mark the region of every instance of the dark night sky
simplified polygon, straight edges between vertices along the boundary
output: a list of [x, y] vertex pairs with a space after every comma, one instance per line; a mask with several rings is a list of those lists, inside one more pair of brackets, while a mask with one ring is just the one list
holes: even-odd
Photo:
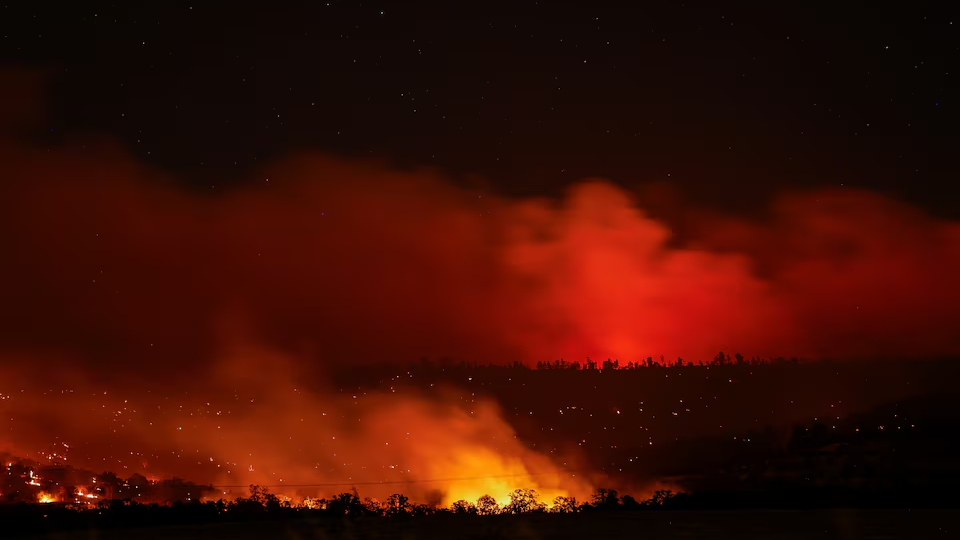
[[607, 177], [624, 186], [666, 181], [680, 187], [686, 199], [747, 211], [784, 187], [856, 185], [918, 203], [938, 214], [956, 218], [957, 78], [957, 27], [946, 3], [902, 2], [888, 9], [845, 3], [821, 7], [808, 3], [692, 7], [674, 3], [517, 1], [496, 8], [486, 2], [283, 2], [257, 5], [235, 2], [7, 3], [0, 15], [0, 62], [45, 67], [53, 74], [52, 109], [44, 135], [52, 143], [96, 131], [122, 140], [140, 160], [167, 169], [199, 189], [219, 189], [250, 180], [257, 166], [298, 149], [317, 149], [347, 156], [371, 157], [399, 167], [437, 166], [468, 184], [482, 182], [507, 195], [557, 194], [561, 187], [587, 176]]

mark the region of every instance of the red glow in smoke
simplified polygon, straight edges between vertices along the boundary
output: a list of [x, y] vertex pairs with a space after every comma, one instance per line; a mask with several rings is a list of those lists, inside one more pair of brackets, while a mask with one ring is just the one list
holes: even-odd
[[[153, 411], [127, 423], [111, 441], [163, 457], [185, 449], [213, 462], [246, 467], [254, 454], [266, 485], [277, 471], [295, 478], [342, 478], [332, 437], [340, 435], [344, 450], [369, 469], [350, 478], [377, 481], [391, 464], [402, 462], [416, 480], [492, 475], [487, 483], [443, 486], [448, 498], [475, 497], [485, 490], [525, 487], [584, 495], [591, 481], [572, 480], [541, 455], [521, 448], [495, 409], [478, 404], [475, 417], [450, 404], [457, 400], [408, 398], [399, 409], [372, 395], [361, 404], [339, 398], [291, 398], [297, 376], [312, 376], [328, 365], [445, 356], [482, 363], [613, 357], [625, 362], [662, 354], [697, 361], [724, 350], [762, 356], [942, 355], [960, 353], [956, 306], [960, 300], [960, 227], [874, 194], [848, 190], [782, 195], [764, 223], [700, 215], [696, 249], [669, 246], [669, 227], [644, 215], [642, 200], [604, 181], [585, 181], [571, 188], [562, 200], [510, 199], [454, 187], [435, 171], [402, 172], [320, 156], [301, 156], [270, 166], [256, 186], [222, 192], [182, 189], [108, 144], [41, 149], [6, 142], [0, 146], [0, 363], [10, 382], [30, 380], [40, 388], [74, 387], [91, 395], [75, 410], [65, 410], [31, 398], [18, 405], [30, 421], [7, 446], [58, 436], [91, 440], [90, 452], [118, 451], [98, 447], [90, 410], [106, 407], [95, 380], [133, 374], [222, 403], [244, 393], [272, 400], [264, 409], [223, 420], [205, 416], [187, 429]], [[537, 474], [537, 482], [499, 483], [491, 472]], [[316, 416], [323, 409], [350, 420], [348, 425]], [[110, 402], [122, 419], [124, 404]]]
[[580, 183], [562, 201], [511, 200], [455, 189], [433, 172], [402, 173], [320, 157], [301, 157], [271, 168], [269, 184], [211, 196], [175, 188], [117, 152], [106, 148], [42, 152], [7, 146], [4, 150], [0, 240], [9, 263], [0, 268], [0, 300], [4, 304], [0, 348], [83, 357], [92, 365], [178, 366], [193, 365], [209, 357], [224, 327], [240, 324], [264, 344], [287, 351], [311, 351], [319, 363], [446, 356], [487, 362], [618, 357], [624, 361], [662, 354], [697, 360], [721, 349], [760, 355], [948, 354], [960, 349], [952, 329], [957, 299], [958, 225], [929, 218], [913, 209], [869, 193], [842, 191], [783, 196], [770, 223], [750, 224], [712, 219], [698, 249], [668, 248], [668, 228], [646, 216], [629, 194], [601, 180]]

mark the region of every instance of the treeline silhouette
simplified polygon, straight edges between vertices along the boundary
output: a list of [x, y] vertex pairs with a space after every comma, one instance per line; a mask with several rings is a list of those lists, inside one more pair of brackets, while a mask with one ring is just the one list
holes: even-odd
[[801, 360], [797, 357], [776, 357], [762, 358], [758, 356], [747, 358], [738, 352], [733, 355], [720, 351], [711, 359], [706, 362], [702, 360], [695, 362], [684, 360], [681, 356], [674, 360], [666, 359], [664, 355], [659, 355], [658, 359], [651, 356], [637, 361], [633, 360], [621, 363], [619, 359], [594, 360], [589, 356], [583, 361], [568, 361], [562, 358], [552, 361], [538, 361], [532, 368], [519, 361], [505, 364], [456, 361], [449, 358], [441, 358], [437, 360], [422, 357], [419, 363], [410, 364], [409, 368], [414, 370], [429, 369], [458, 369], [462, 370], [475, 369], [558, 370], [580, 371], [595, 370], [637, 370], [653, 368], [680, 367], [731, 366], [729, 365], [752, 366], [792, 364], [799, 364]]
[[410, 519], [440, 515], [487, 516], [530, 514], [574, 514], [583, 512], [638, 511], [689, 507], [686, 495], [659, 490], [649, 499], [640, 501], [629, 495], [620, 495], [616, 490], [598, 489], [588, 502], [580, 502], [572, 497], [556, 497], [550, 506], [541, 501], [534, 490], [518, 489], [511, 493], [509, 502], [501, 505], [490, 495], [481, 496], [476, 502], [458, 500], [448, 508], [412, 502], [403, 494], [393, 494], [384, 501], [360, 497], [356, 491], [340, 493], [329, 498], [305, 499], [298, 503], [273, 494], [265, 487], [250, 485], [248, 497], [202, 502], [196, 499], [165, 504], [144, 504], [132, 499], [101, 500], [92, 505], [16, 503], [0, 505], [0, 530], [6, 537], [46, 534], [56, 532], [261, 521], [289, 521], [315, 519], [358, 518]]
[[[707, 362], [699, 361], [695, 364], [684, 360], [681, 356], [672, 362], [668, 360], [661, 354], [658, 361], [651, 356], [639, 361], [629, 361], [623, 364], [617, 359], [607, 359], [601, 362], [594, 361], [589, 357], [582, 363], [578, 361], [568, 362], [561, 358], [552, 362], [539, 361], [534, 369], [541, 370], [635, 370], [649, 368], [696, 366], [700, 367], [707, 366], [745, 365], [754, 366], [791, 363], [798, 364], [801, 359], [794, 357], [788, 359], [784, 357], [769, 358], [753, 357], [748, 359], [738, 352], [732, 356], [721, 351]], [[523, 364], [516, 362], [511, 367], [521, 369]]]
[[445, 516], [455, 519], [475, 516], [479, 519], [501, 516], [681, 511], [771, 509], [874, 508], [918, 508], [917, 503], [926, 508], [956, 508], [957, 496], [943, 498], [944, 493], [934, 492], [928, 493], [842, 489], [823, 485], [800, 487], [785, 485], [753, 490], [715, 490], [688, 494], [657, 490], [649, 499], [639, 500], [611, 489], [597, 489], [588, 501], [581, 502], [571, 497], [556, 497], [549, 506], [540, 500], [535, 490], [518, 489], [511, 493], [508, 502], [500, 504], [490, 495], [481, 496], [476, 502], [460, 500], [446, 507], [415, 503], [402, 494], [393, 494], [383, 501], [360, 497], [356, 490], [337, 494], [329, 498], [305, 499], [297, 503], [271, 493], [267, 487], [249, 485], [249, 495], [231, 500], [203, 501], [194, 499], [166, 504], [144, 504], [131, 499], [102, 500], [93, 505], [47, 504], [23, 503], [0, 505], [0, 532], [6, 537], [18, 537], [64, 532], [102, 531], [116, 529], [264, 522], [302, 523], [310, 526], [325, 525], [336, 533], [338, 521], [355, 519], [414, 520]]

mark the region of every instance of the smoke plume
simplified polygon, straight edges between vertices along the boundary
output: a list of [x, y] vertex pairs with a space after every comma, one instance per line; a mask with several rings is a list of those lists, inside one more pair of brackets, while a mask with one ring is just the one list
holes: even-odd
[[572, 186], [562, 200], [514, 200], [456, 188], [432, 171], [402, 172], [320, 156], [300, 156], [271, 167], [256, 186], [222, 192], [186, 191], [108, 146], [45, 150], [7, 145], [2, 151], [0, 239], [7, 263], [0, 267], [0, 348], [62, 357], [114, 371], [158, 369], [167, 372], [207, 365], [225, 326], [243, 324], [266, 346], [297, 354], [307, 352], [316, 364], [411, 360], [444, 356], [470, 361], [495, 362], [614, 357], [624, 362], [662, 354], [695, 360], [709, 358], [718, 350], [737, 350], [749, 356], [799, 356], [935, 355], [958, 353], [960, 342], [954, 332], [960, 228], [878, 195], [855, 191], [785, 194], [775, 203], [767, 223], [751, 223], [727, 217], [707, 220], [696, 247], [672, 247], [668, 226], [646, 216], [635, 196], [599, 179]]
[[457, 187], [436, 170], [398, 171], [379, 165], [305, 153], [268, 166], [243, 188], [190, 187], [140, 164], [114, 144], [97, 142], [43, 148], [6, 139], [0, 145], [0, 366], [4, 413], [12, 419], [1, 440], [6, 448], [36, 454], [38, 445], [69, 441], [83, 467], [186, 475], [221, 485], [300, 483], [348, 480], [377, 490], [450, 500], [530, 486], [549, 494], [585, 494], [595, 482], [562, 469], [559, 458], [524, 449], [493, 404], [470, 400], [453, 388], [434, 396], [353, 395], [340, 389], [303, 393], [297, 380], [321, 381], [328, 367], [392, 361], [399, 367], [423, 357], [499, 363], [617, 358], [623, 363], [661, 355], [704, 361], [720, 350], [760, 356], [838, 357], [933, 356], [960, 353], [956, 306], [960, 300], [960, 226], [870, 192], [843, 190], [784, 193], [761, 221], [683, 210], [694, 233], [679, 246], [667, 223], [648, 217], [641, 197], [598, 178], [574, 184], [561, 199], [515, 199]]

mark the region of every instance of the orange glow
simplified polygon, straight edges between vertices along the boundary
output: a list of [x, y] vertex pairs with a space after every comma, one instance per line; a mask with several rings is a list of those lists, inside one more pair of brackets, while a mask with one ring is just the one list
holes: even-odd
[[[435, 395], [380, 393], [341, 394], [335, 390], [306, 393], [295, 389], [305, 376], [296, 359], [260, 346], [226, 346], [211, 377], [187, 388], [204, 401], [172, 404], [166, 397], [141, 394], [134, 400], [84, 389], [78, 376], [70, 379], [77, 390], [62, 402], [34, 392], [19, 393], [16, 408], [2, 411], [28, 418], [53, 418], [50, 426], [68, 440], [109, 441], [102, 448], [88, 442], [83, 451], [96, 455], [108, 455], [110, 445], [136, 449], [147, 440], [156, 453], [149, 478], [180, 477], [217, 486], [234, 486], [218, 490], [227, 499], [246, 494], [248, 484], [268, 485], [272, 493], [298, 501], [304, 497], [326, 497], [355, 488], [364, 496], [385, 500], [391, 493], [403, 493], [413, 501], [447, 505], [462, 498], [475, 502], [481, 495], [491, 495], [504, 504], [515, 489], [535, 489], [546, 504], [559, 494], [585, 499], [595, 486], [596, 478], [575, 467], [576, 455], [558, 453], [548, 456], [524, 446], [495, 404], [476, 397], [465, 401], [462, 389], [440, 388]], [[142, 458], [129, 452], [110, 460], [137, 470]], [[46, 432], [22, 433], [21, 445], [46, 436]], [[96, 423], [89, 410], [106, 410], [106, 422]], [[226, 333], [223, 341], [236, 344], [242, 339]], [[77, 497], [97, 498], [81, 488]], [[186, 417], [172, 416], [185, 408]], [[123, 416], [124, 424], [112, 421]]]
[[[656, 356], [706, 361], [720, 349], [762, 356], [942, 355], [960, 353], [956, 305], [960, 304], [960, 226], [875, 194], [850, 190], [783, 194], [762, 223], [692, 212], [693, 243], [674, 245], [670, 225], [648, 217], [638, 197], [602, 179], [574, 184], [561, 199], [513, 199], [461, 189], [434, 171], [401, 172], [314, 155], [292, 158], [269, 167], [270, 185], [203, 195], [179, 188], [109, 144], [36, 149], [0, 140], [0, 201], [16, 201], [0, 212], [0, 245], [9, 264], [0, 264], [0, 303], [6, 316], [0, 332], [2, 418], [16, 418], [0, 445], [26, 455], [58, 438], [70, 442], [71, 463], [91, 463], [161, 479], [176, 476], [224, 487], [260, 484], [292, 497], [352, 490], [382, 499], [394, 492], [445, 503], [490, 494], [503, 503], [514, 488], [535, 488], [545, 503], [560, 494], [584, 498], [602, 479], [557, 464], [578, 460], [525, 447], [497, 407], [463, 389], [439, 389], [436, 395], [357, 393], [326, 381], [327, 368], [377, 361], [415, 362], [422, 357], [501, 363], [617, 357], [622, 362]], [[70, 388], [70, 406], [20, 389]], [[139, 392], [143, 381], [173, 389], [169, 397]], [[307, 380], [313, 392], [296, 391]]]
[[56, 498], [52, 495], [48, 493], [43, 492], [38, 495], [37, 499], [39, 503], [45, 504], [52, 503], [56, 502]]
[[[333, 399], [308, 396], [287, 390], [294, 387], [297, 369], [289, 359], [253, 346], [228, 353], [217, 378], [225, 385], [265, 396], [262, 411], [242, 419], [246, 429], [239, 432], [220, 416], [213, 420], [221, 426], [219, 440], [210, 452], [225, 457], [242, 448], [257, 466], [219, 474], [217, 482], [227, 483], [239, 473], [251, 483], [276, 485], [279, 477], [296, 484], [341, 480], [350, 477], [364, 495], [383, 500], [392, 493], [401, 492], [415, 501], [435, 501], [446, 506], [459, 499], [475, 500], [486, 493], [504, 501], [513, 489], [534, 488], [544, 497], [560, 494], [585, 497], [594, 487], [584, 478], [567, 473], [552, 460], [521, 445], [495, 405], [481, 400], [470, 404], [469, 410], [458, 404], [459, 391], [451, 388], [434, 397], [410, 395], [398, 400], [396, 394], [371, 394]], [[313, 448], [327, 455], [324, 466], [304, 467], [291, 451], [290, 438], [297, 440], [296, 449]], [[301, 488], [292, 493], [279, 486], [272, 491], [288, 496], [307, 495], [328, 496], [323, 490]], [[254, 425], [259, 436], [255, 441], [244, 435]], [[211, 443], [178, 435], [195, 446]], [[338, 419], [323, 415], [326, 410], [338, 412]], [[291, 416], [276, 411], [299, 411]], [[204, 428], [195, 431], [203, 439]]]
[[[40, 354], [65, 351], [117, 367], [136, 355], [143, 369], [163, 365], [164, 377], [206, 366], [220, 326], [242, 321], [269, 345], [287, 350], [314, 350], [319, 363], [395, 358], [398, 363], [445, 356], [479, 362], [599, 358], [637, 360], [651, 356], [709, 359], [719, 350], [737, 350], [749, 356], [846, 356], [959, 353], [960, 342], [950, 323], [960, 294], [951, 279], [960, 271], [960, 227], [878, 195], [849, 189], [782, 195], [765, 223], [691, 213], [694, 244], [672, 246], [670, 226], [647, 216], [638, 197], [602, 180], [590, 180], [571, 187], [562, 200], [510, 199], [458, 189], [434, 173], [402, 173], [310, 155], [272, 166], [270, 176], [285, 180], [269, 187], [241, 189], [219, 197], [198, 196], [148, 179], [152, 173], [111, 148], [54, 151], [0, 146], [0, 200], [18, 200], [18, 211], [0, 214], [0, 240], [22, 264], [0, 266], [0, 283], [6, 283], [0, 297], [16, 316], [5, 334], [11, 347]], [[96, 354], [85, 346], [89, 341], [115, 344]], [[43, 332], [24, 322], [44, 316]], [[90, 282], [80, 289], [73, 279], [82, 275]], [[42, 285], [50, 294], [27, 294]]]
[[[429, 483], [421, 489], [414, 488], [422, 498], [428, 489], [439, 489], [442, 493], [441, 501], [445, 507], [462, 498], [474, 502], [483, 495], [491, 495], [501, 504], [509, 501], [509, 493], [517, 489], [535, 489], [546, 502], [559, 495], [585, 497], [594, 489], [587, 480], [565, 472], [553, 462], [540, 454], [527, 449], [514, 438], [512, 429], [499, 416], [499, 412], [492, 404], [478, 403], [472, 415], [451, 407], [441, 418], [430, 411], [431, 405], [408, 403], [392, 409], [388, 415], [366, 419], [372, 423], [371, 431], [401, 442], [389, 451], [389, 455], [398, 456], [395, 460], [417, 463], [419, 471], [417, 477], [428, 479], [446, 479], [433, 485]], [[417, 436], [404, 437], [402, 425], [430, 423], [417, 430]]]
[[86, 493], [81, 489], [77, 491], [77, 498], [97, 499], [98, 495], [90, 493]]

